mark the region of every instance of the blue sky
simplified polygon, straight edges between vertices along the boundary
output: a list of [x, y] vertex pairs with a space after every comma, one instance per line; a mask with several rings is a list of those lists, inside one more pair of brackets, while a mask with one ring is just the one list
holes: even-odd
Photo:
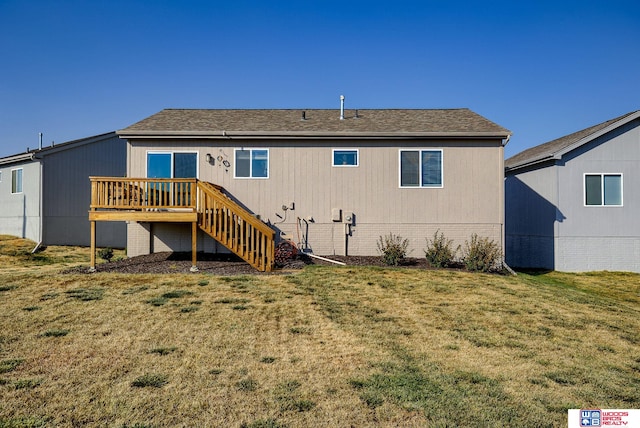
[[44, 144], [60, 143], [126, 127], [165, 108], [339, 108], [339, 95], [345, 94], [347, 108], [469, 108], [514, 132], [505, 152], [508, 158], [524, 149], [640, 108], [640, 4], [637, 0], [529, 1], [383, 1], [283, 0], [276, 1], [0, 0], [0, 158], [38, 146], [38, 132], [44, 133]]

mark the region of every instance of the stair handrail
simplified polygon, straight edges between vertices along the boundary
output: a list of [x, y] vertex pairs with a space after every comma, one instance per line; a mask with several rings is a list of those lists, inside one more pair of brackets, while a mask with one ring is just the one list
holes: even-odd
[[[249, 212], [248, 210], [237, 203], [226, 194], [223, 187], [207, 182], [198, 180], [197, 183], [199, 187], [207, 190], [211, 197], [217, 198], [227, 204], [231, 209], [242, 217], [244, 221], [246, 221], [263, 233], [275, 237], [275, 231], [265, 223]], [[199, 207], [197, 212], [200, 212]]]
[[[246, 209], [231, 199], [221, 186], [197, 180], [198, 195], [197, 202], [198, 226], [230, 250], [256, 268], [263, 271], [272, 271], [275, 259], [275, 231]], [[253, 247], [245, 239], [251, 239], [242, 232], [231, 239], [229, 235], [219, 234], [225, 226], [207, 222], [207, 219], [215, 219], [216, 216], [207, 215], [205, 210], [209, 205], [205, 199], [210, 197], [214, 204], [219, 204], [223, 208], [222, 212], [226, 213], [226, 218], [230, 219], [234, 216], [242, 221], [249, 227], [254, 230], [262, 245], [255, 246], [257, 241], [253, 241]], [[245, 241], [239, 243], [238, 236], [244, 237]], [[248, 234], [253, 237], [255, 233]]]

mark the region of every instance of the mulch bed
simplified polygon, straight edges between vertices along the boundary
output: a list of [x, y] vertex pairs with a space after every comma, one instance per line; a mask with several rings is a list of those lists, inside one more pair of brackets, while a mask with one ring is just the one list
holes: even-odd
[[[190, 273], [191, 265], [191, 253], [181, 253], [161, 252], [147, 255], [133, 257], [107, 263], [101, 263], [96, 266], [96, 272], [102, 272], [143, 274]], [[272, 273], [261, 273], [233, 254], [218, 254], [198, 253], [197, 258], [198, 272], [220, 275], [267, 274], [281, 274], [300, 269], [307, 265], [335, 265], [332, 263], [310, 257], [305, 254], [299, 254], [295, 259], [287, 261], [284, 265], [277, 267]], [[371, 256], [322, 256], [332, 260], [339, 261], [351, 266], [374, 266], [387, 267], [381, 257]], [[425, 258], [405, 258], [400, 266], [409, 268], [430, 269]], [[67, 270], [62, 273], [88, 273], [88, 269], [84, 267], [76, 267]]]

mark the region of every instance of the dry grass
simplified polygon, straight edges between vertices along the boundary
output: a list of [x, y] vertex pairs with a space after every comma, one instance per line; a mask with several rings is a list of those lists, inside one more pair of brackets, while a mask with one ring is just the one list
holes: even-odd
[[[303, 427], [314, 426], [454, 426], [521, 427], [566, 426], [567, 407], [638, 408], [640, 404], [640, 275], [607, 273], [575, 275], [552, 273], [507, 277], [446, 271], [311, 266], [294, 275], [221, 277], [199, 274], [185, 275], [57, 274], [63, 264], [87, 263], [87, 249], [70, 249], [71, 262], [62, 248], [50, 248], [40, 254], [61, 261], [44, 265], [23, 255], [0, 256], [0, 400], [0, 426], [26, 426], [162, 427], [167, 426]], [[45, 334], [66, 331], [65, 335]]]

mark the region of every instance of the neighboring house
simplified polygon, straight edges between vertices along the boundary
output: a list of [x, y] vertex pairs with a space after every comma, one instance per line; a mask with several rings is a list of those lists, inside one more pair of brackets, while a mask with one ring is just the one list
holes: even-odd
[[[126, 143], [113, 132], [28, 151], [21, 154], [0, 158], [0, 233], [26, 238], [45, 245], [89, 245], [89, 224], [87, 213], [90, 200], [90, 175], [124, 176], [126, 171]], [[112, 223], [100, 229], [98, 239], [98, 245], [123, 248], [126, 244], [126, 225], [122, 223]]]
[[597, 125], [521, 152], [506, 161], [506, 207], [507, 263], [512, 266], [551, 269], [562, 271], [584, 271], [607, 270], [640, 272], [640, 111], [635, 111]]
[[[460, 245], [473, 234], [490, 238], [502, 246], [504, 242], [504, 147], [510, 135], [510, 131], [467, 109], [411, 110], [407, 109], [370, 110], [214, 110], [167, 109], [117, 132], [120, 137], [127, 140], [127, 178], [194, 178], [222, 187], [226, 195], [276, 231], [275, 240], [290, 239], [303, 250], [319, 255], [379, 255], [376, 243], [380, 237], [391, 233], [410, 240], [410, 256], [423, 257], [427, 241], [438, 230]], [[224, 247], [208, 236], [202, 223], [204, 213], [221, 211], [199, 206], [197, 240], [195, 244], [196, 220], [191, 216], [192, 226], [176, 217], [168, 223], [148, 213], [136, 218], [100, 213], [110, 206], [105, 202], [116, 191], [104, 190], [104, 202], [91, 204], [96, 213], [92, 220], [128, 219], [127, 250], [129, 257], [159, 251], [224, 251]], [[127, 192], [143, 195], [132, 204], [149, 204], [150, 192], [157, 196], [160, 184], [130, 180]], [[231, 221], [234, 228], [245, 220], [234, 217]]]

